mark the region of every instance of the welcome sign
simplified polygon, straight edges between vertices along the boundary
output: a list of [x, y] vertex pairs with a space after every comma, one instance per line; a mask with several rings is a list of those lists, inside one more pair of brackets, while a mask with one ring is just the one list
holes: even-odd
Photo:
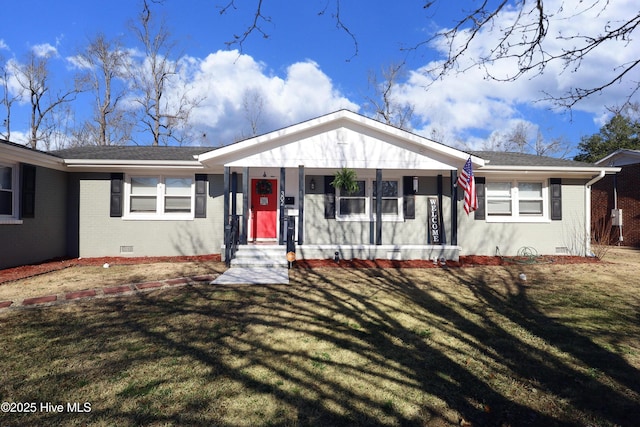
[[441, 244], [441, 229], [438, 198], [434, 197], [428, 197], [428, 226], [429, 240], [430, 244]]

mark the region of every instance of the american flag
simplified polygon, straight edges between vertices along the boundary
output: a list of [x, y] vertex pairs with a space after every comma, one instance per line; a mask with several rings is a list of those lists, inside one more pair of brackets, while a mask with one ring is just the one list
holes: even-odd
[[464, 209], [468, 216], [471, 211], [475, 211], [478, 207], [478, 203], [474, 177], [472, 168], [471, 157], [466, 162], [461, 172], [457, 182], [458, 186], [464, 190]]

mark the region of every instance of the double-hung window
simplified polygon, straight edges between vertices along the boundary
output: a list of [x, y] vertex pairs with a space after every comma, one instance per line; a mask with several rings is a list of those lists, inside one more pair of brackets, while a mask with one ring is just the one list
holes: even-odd
[[528, 222], [545, 221], [549, 219], [548, 207], [548, 184], [544, 181], [487, 181], [485, 194], [487, 221], [492, 221], [496, 222], [505, 221], [513, 221]]
[[193, 218], [194, 209], [194, 181], [193, 177], [177, 176], [130, 176], [127, 180], [127, 202], [126, 208], [127, 216], [131, 218], [160, 219]]
[[166, 178], [164, 184], [164, 213], [192, 213], [192, 202], [193, 182], [192, 178], [176, 177]]
[[365, 180], [357, 180], [358, 189], [355, 191], [350, 193], [340, 189], [337, 191], [338, 201], [338, 210], [337, 214], [338, 218], [367, 219], [369, 214], [369, 201], [367, 195], [367, 188]]
[[487, 214], [490, 216], [511, 216], [513, 212], [512, 206], [513, 204], [511, 182], [487, 182], [486, 187], [486, 192]]
[[160, 181], [158, 177], [131, 177], [130, 182], [130, 207], [129, 212], [134, 213], [156, 213], [158, 210], [158, 189]]
[[543, 209], [544, 202], [543, 195], [543, 186], [541, 182], [520, 182], [518, 188], [518, 207], [520, 215], [537, 216], [542, 216], [544, 212]]
[[[382, 180], [382, 216], [391, 216], [396, 217], [400, 214], [401, 200], [399, 193], [399, 180]], [[373, 202], [375, 202], [377, 195], [377, 182], [373, 180]]]
[[17, 166], [0, 163], [0, 219], [15, 219], [18, 217], [17, 208], [17, 200], [18, 196], [17, 185]]

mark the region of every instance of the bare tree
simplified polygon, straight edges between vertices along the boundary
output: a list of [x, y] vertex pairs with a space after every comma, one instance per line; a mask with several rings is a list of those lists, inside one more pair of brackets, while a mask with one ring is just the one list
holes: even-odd
[[251, 136], [254, 136], [258, 134], [262, 115], [264, 107], [264, 98], [261, 92], [256, 88], [251, 88], [244, 91], [242, 101], [245, 117], [249, 122], [251, 130]]
[[72, 89], [58, 91], [55, 94], [50, 86], [51, 78], [49, 67], [50, 55], [36, 55], [32, 50], [27, 56], [25, 63], [12, 62], [12, 72], [22, 91], [21, 97], [27, 99], [30, 107], [30, 113], [29, 126], [30, 130], [28, 146], [37, 150], [39, 142], [43, 142], [47, 149], [51, 143], [50, 138], [57, 130], [55, 126], [56, 121], [51, 116], [66, 103], [72, 102], [83, 89], [80, 81], [75, 81]]
[[412, 130], [411, 121], [413, 117], [414, 109], [413, 105], [399, 101], [396, 93], [399, 84], [399, 80], [403, 77], [405, 62], [385, 66], [381, 72], [381, 81], [375, 72], [370, 72], [368, 80], [369, 87], [373, 89], [374, 95], [366, 97], [367, 108], [373, 115], [375, 119], [404, 130]]
[[6, 140], [11, 140], [11, 116], [13, 104], [20, 98], [19, 94], [12, 94], [9, 82], [11, 75], [8, 69], [8, 65], [5, 61], [0, 69], [1, 74], [0, 79], [2, 93], [2, 97], [0, 100], [0, 104], [4, 109], [4, 114], [2, 119], [2, 126], [5, 131], [0, 132], [0, 136]]
[[119, 42], [107, 40], [103, 34], [98, 34], [78, 56], [76, 61], [80, 67], [84, 69], [87, 82], [94, 97], [93, 117], [83, 123], [82, 128], [74, 133], [76, 144], [85, 145], [121, 145], [129, 142], [134, 122], [129, 111], [123, 107], [123, 100], [126, 94], [123, 82], [127, 78], [126, 67], [126, 59], [127, 55]]
[[[479, 66], [484, 67], [488, 78], [500, 81], [514, 81], [522, 77], [530, 77], [544, 73], [549, 64], [561, 63], [564, 71], [576, 71], [587, 58], [611, 47], [607, 42], [616, 42], [620, 49], [628, 48], [631, 44], [633, 32], [640, 26], [640, 12], [616, 23], [603, 19], [600, 32], [596, 34], [581, 33], [563, 34], [554, 31], [555, 16], [569, 10], [570, 5], [561, 3], [557, 10], [549, 10], [543, 0], [501, 0], [497, 2], [482, 1], [477, 8], [464, 11], [451, 28], [441, 31], [419, 45], [425, 46], [437, 40], [445, 41], [448, 53], [445, 61], [438, 64], [438, 68], [429, 71], [438, 78], [452, 72], [460, 71], [459, 65], [470, 55], [472, 42], [484, 31], [493, 31], [499, 35], [495, 44], [485, 48], [486, 54], [476, 58], [472, 65], [462, 69]], [[602, 73], [602, 79], [590, 87], [572, 87], [562, 95], [547, 94], [547, 99], [569, 109], [581, 100], [596, 94], [628, 77], [640, 64], [640, 56], [628, 63], [612, 65], [613, 75]], [[593, 0], [586, 2], [577, 2], [574, 11], [562, 20], [567, 20], [593, 10], [597, 11], [599, 16], [616, 4], [607, 0]], [[518, 68], [511, 74], [499, 76], [491, 73], [489, 65], [515, 62]], [[509, 11], [515, 11], [516, 16], [510, 25], [503, 26], [498, 25], [500, 14]], [[551, 50], [546, 42], [549, 37], [554, 37], [564, 45], [560, 51]], [[640, 80], [632, 79], [627, 101], [640, 89]], [[432, 0], [425, 3], [425, 8], [435, 10], [442, 0]]]
[[[176, 44], [171, 39], [171, 35], [164, 21], [156, 22], [148, 2], [143, 0], [143, 9], [139, 16], [137, 25], [133, 25], [132, 29], [144, 48], [144, 56], [140, 63], [130, 64], [130, 75], [134, 88], [138, 93], [134, 100], [141, 108], [141, 125], [152, 134], [152, 145], [157, 146], [161, 143], [165, 145], [172, 141], [182, 144], [189, 135], [183, 130], [193, 109], [200, 103], [203, 98], [191, 97], [186, 89], [171, 86], [172, 79], [179, 78], [179, 61], [170, 59]], [[169, 89], [182, 92], [170, 99], [167, 95]]]
[[[228, 47], [237, 46], [242, 52], [245, 41], [254, 33], [258, 33], [265, 39], [269, 38], [269, 34], [263, 25], [272, 23], [272, 18], [263, 11], [265, 0], [257, 0], [250, 22], [241, 33], [233, 35], [233, 39], [225, 43]], [[335, 22], [336, 27], [349, 36], [353, 44], [353, 55], [349, 60], [358, 55], [359, 49], [359, 43], [357, 38], [343, 20], [341, 13], [341, 0], [334, 0], [325, 2], [324, 8], [320, 9], [316, 15], [321, 16], [330, 15]], [[226, 4], [218, 8], [221, 15], [228, 14], [232, 11], [238, 9], [235, 0], [229, 0]]]
[[540, 156], [548, 156], [563, 157], [567, 156], [571, 147], [564, 137], [559, 137], [547, 140], [542, 132], [534, 127], [531, 123], [523, 122], [518, 122], [512, 129], [504, 133], [494, 132], [485, 142], [482, 146], [482, 150], [513, 152], [534, 154]]
[[[508, 141], [502, 133], [498, 132], [494, 132], [481, 144], [481, 150], [486, 151], [514, 151], [509, 149]], [[473, 150], [472, 146], [464, 145], [464, 149], [469, 150]]]
[[[479, 67], [485, 70], [488, 78], [503, 81], [514, 81], [523, 77], [528, 78], [544, 73], [551, 64], [560, 63], [566, 73], [576, 71], [589, 58], [595, 56], [608, 49], [629, 49], [640, 25], [640, 11], [617, 21], [613, 21], [603, 18], [598, 32], [563, 33], [556, 31], [554, 25], [593, 11], [599, 18], [618, 4], [609, 0], [596, 0], [573, 2], [560, 2], [556, 10], [551, 10], [550, 2], [542, 0], [498, 0], [494, 2], [483, 0], [478, 2], [462, 2], [471, 5], [471, 9], [462, 9], [452, 25], [412, 46], [412, 50], [432, 47], [435, 43], [445, 45], [445, 59], [426, 72], [435, 80], [451, 73], [463, 72], [472, 67]], [[640, 89], [640, 80], [632, 75], [640, 68], [640, 52], [636, 48], [634, 58], [624, 63], [611, 64], [611, 73], [601, 73], [590, 87], [572, 87], [562, 95], [546, 94], [545, 99], [569, 109], [582, 100], [591, 97], [616, 84], [625, 82], [628, 86], [627, 103]], [[254, 33], [259, 33], [266, 39], [269, 35], [264, 26], [273, 20], [263, 12], [267, 0], [259, 0], [251, 10], [252, 21], [240, 35], [235, 35], [229, 45], [241, 45]], [[331, 6], [336, 26], [354, 41], [354, 56], [358, 54], [358, 40], [343, 21], [340, 14], [341, 0], [327, 0], [320, 16]], [[474, 58], [473, 46], [475, 41], [481, 38], [486, 30], [498, 35], [494, 44], [482, 46], [484, 54]], [[450, 0], [424, 0], [420, 8], [437, 14], [439, 9], [451, 10]], [[515, 72], [508, 75], [495, 75], [490, 70], [499, 69], [503, 72], [505, 67], [491, 67], [503, 63], [510, 64], [514, 61], [517, 65]], [[229, 0], [226, 6], [220, 9], [220, 14], [227, 14], [237, 8], [234, 0]], [[508, 24], [503, 25], [500, 18], [506, 13], [515, 14], [515, 18]], [[550, 44], [561, 44], [561, 50], [551, 50]]]

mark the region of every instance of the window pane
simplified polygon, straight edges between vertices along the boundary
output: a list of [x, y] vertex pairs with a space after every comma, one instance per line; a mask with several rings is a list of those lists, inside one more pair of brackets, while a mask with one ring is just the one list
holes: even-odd
[[366, 214], [366, 204], [364, 199], [350, 198], [340, 198], [340, 215], [362, 214]]
[[151, 197], [133, 196], [131, 197], [130, 210], [132, 212], [156, 212], [156, 197]]
[[158, 178], [152, 177], [131, 177], [131, 194], [136, 195], [156, 195], [157, 193]]
[[0, 167], [0, 189], [9, 190], [13, 189], [12, 188], [12, 168], [10, 167]]
[[520, 214], [537, 215], [542, 215], [542, 201], [519, 201], [519, 208]]
[[511, 215], [511, 200], [487, 200], [487, 211], [489, 215]]
[[398, 199], [383, 199], [382, 202], [382, 214], [397, 215], [398, 213]]
[[519, 194], [520, 198], [542, 198], [542, 183], [530, 183], [522, 182], [518, 184], [519, 190]]
[[[398, 197], [398, 181], [382, 181], [382, 197]], [[376, 181], [373, 181], [373, 197], [376, 197], [377, 193], [377, 188]]]
[[13, 211], [12, 200], [13, 196], [12, 192], [6, 191], [0, 191], [0, 215], [13, 215]]
[[486, 193], [488, 197], [510, 197], [511, 193], [511, 182], [487, 182], [486, 185]]
[[358, 186], [358, 188], [355, 192], [351, 193], [345, 192], [347, 191], [341, 190], [340, 194], [343, 196], [364, 197], [365, 195], [365, 181], [356, 181]]
[[191, 199], [184, 197], [165, 197], [165, 212], [184, 212], [189, 213], [191, 210]]
[[192, 180], [189, 178], [166, 178], [165, 183], [165, 193], [168, 195], [174, 195], [191, 196], [191, 188]]

